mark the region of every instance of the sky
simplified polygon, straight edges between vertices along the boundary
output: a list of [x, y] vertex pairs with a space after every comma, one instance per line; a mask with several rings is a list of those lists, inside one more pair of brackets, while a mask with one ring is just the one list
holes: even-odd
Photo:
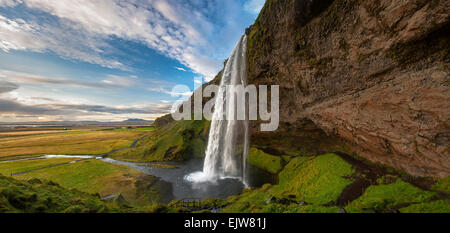
[[[223, 63], [246, 28], [252, 24], [264, 4], [264, 0], [60, 0], [0, 0], [0, 122], [53, 121], [118, 121], [134, 118], [150, 120], [168, 113], [176, 100], [190, 96], [194, 85], [211, 80], [223, 67]], [[178, 84], [190, 86], [191, 91], [173, 92], [172, 88]]]

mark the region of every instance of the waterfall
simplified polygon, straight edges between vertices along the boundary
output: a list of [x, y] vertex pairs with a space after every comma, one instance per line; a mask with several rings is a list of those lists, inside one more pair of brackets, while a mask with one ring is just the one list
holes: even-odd
[[247, 37], [244, 33], [233, 50], [229, 59], [225, 66], [215, 102], [213, 114], [210, 129], [208, 143], [205, 156], [203, 172], [197, 172], [189, 175], [185, 178], [194, 182], [216, 181], [225, 178], [239, 178], [247, 187], [247, 168], [246, 164], [249, 144], [248, 139], [248, 117], [244, 120], [237, 120], [235, 117], [234, 120], [227, 120], [226, 116], [235, 114], [235, 106], [236, 96], [232, 95], [230, 99], [225, 98], [227, 91], [234, 91], [237, 85], [247, 85], [246, 55]]

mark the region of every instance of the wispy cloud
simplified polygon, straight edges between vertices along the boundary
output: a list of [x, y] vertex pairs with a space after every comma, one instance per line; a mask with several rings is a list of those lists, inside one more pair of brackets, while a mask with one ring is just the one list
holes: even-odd
[[28, 22], [23, 19], [18, 18], [14, 19], [8, 19], [0, 14], [0, 49], [6, 52], [13, 50], [27, 50], [37, 52], [42, 52], [51, 51], [66, 59], [75, 59], [109, 68], [124, 70], [128, 71], [131, 69], [117, 60], [111, 59], [106, 56], [106, 49], [109, 45], [99, 38], [94, 35], [89, 35], [73, 28], [69, 28], [57, 23], [41, 25], [35, 22]]
[[11, 7], [15, 6], [20, 3], [20, 1], [16, 0], [0, 0], [0, 6], [6, 7], [4, 6]]
[[175, 69], [178, 69], [176, 70], [187, 72], [187, 70], [183, 68], [179, 67], [175, 67]]
[[193, 92], [191, 91], [182, 91], [184, 92], [169, 90], [168, 89], [161, 87], [157, 87], [159, 88], [147, 88], [148, 91], [163, 93], [169, 95], [176, 97], [176, 96], [180, 96], [189, 97], [191, 96]]
[[[13, 50], [52, 51], [67, 58], [80, 60], [110, 68], [129, 69], [126, 65], [113, 58], [108, 58], [108, 40], [113, 37], [139, 42], [181, 62], [195, 72], [203, 75], [208, 79], [212, 78], [222, 66], [222, 60], [203, 54], [202, 47], [214, 48], [205, 38], [216, 32], [208, 14], [208, 10], [220, 7], [224, 4], [230, 4], [214, 0], [207, 3], [201, 3], [194, 1], [181, 2], [172, 0], [138, 0], [126, 1], [112, 0], [82, 1], [68, 0], [64, 1], [42, 0], [3, 0], [0, 6], [12, 6], [23, 5], [30, 9], [40, 10], [52, 16], [55, 20], [51, 18], [43, 23], [32, 18], [8, 18], [0, 15], [0, 49], [6, 51]], [[84, 41], [81, 46], [80, 41]]]
[[0, 113], [4, 113], [25, 114], [32, 115], [36, 114], [43, 115], [41, 114], [50, 115], [60, 115], [69, 114], [69, 112], [56, 109], [48, 108], [44, 106], [25, 105], [15, 101], [14, 100], [0, 99]]
[[108, 78], [101, 81], [104, 83], [110, 86], [126, 87], [130, 87], [136, 84], [136, 77], [128, 77], [113, 75], [108, 75]]
[[0, 81], [0, 94], [10, 92], [18, 88], [20, 87], [17, 84], [5, 81]]
[[[125, 77], [110, 75], [105, 79], [100, 82], [86, 82], [75, 80], [69, 78], [63, 77], [49, 77], [41, 75], [32, 74], [7, 70], [0, 70], [0, 77], [5, 80], [7, 80], [11, 83], [21, 83], [25, 84], [36, 83], [60, 85], [81, 87], [88, 88], [101, 88], [124, 87], [128, 87], [132, 86], [135, 82], [134, 78], [129, 77]], [[0, 86], [2, 85], [0, 82]]]
[[0, 113], [4, 114], [6, 113], [19, 114], [31, 116], [36, 115], [44, 116], [49, 115], [59, 115], [63, 116], [68, 114], [81, 116], [84, 115], [90, 115], [98, 113], [111, 114], [161, 114], [169, 112], [171, 105], [169, 104], [152, 104], [145, 106], [137, 108], [138, 107], [115, 107], [100, 105], [89, 105], [83, 104], [79, 105], [69, 104], [55, 104], [29, 105], [23, 104], [14, 100], [4, 99], [0, 99]]

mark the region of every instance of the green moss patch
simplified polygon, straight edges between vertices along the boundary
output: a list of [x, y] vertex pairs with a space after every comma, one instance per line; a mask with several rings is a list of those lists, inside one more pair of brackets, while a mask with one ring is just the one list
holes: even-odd
[[422, 190], [398, 178], [394, 183], [390, 184], [373, 185], [368, 187], [363, 195], [349, 204], [347, 207], [348, 211], [353, 212], [362, 212], [371, 211], [384, 212], [384, 211], [397, 209], [399, 206], [406, 205], [413, 203], [423, 203], [437, 198], [437, 193]]
[[89, 212], [94, 213], [115, 211], [119, 212], [121, 211], [118, 206], [113, 206], [102, 201], [99, 196], [85, 193], [75, 190], [67, 190], [52, 182], [42, 181], [37, 179], [33, 179], [28, 182], [16, 180], [12, 178], [6, 177], [0, 175], [0, 212], [14, 212], [16, 213], [25, 212]]
[[[260, 213], [264, 212], [263, 209], [266, 204], [266, 200], [271, 195], [267, 192], [270, 188], [272, 186], [268, 184], [258, 189], [253, 189], [244, 191], [241, 195], [232, 196], [227, 199], [229, 204], [221, 211], [224, 213]], [[266, 209], [266, 213], [267, 212], [271, 211]]]
[[[344, 189], [360, 176], [351, 165], [335, 154], [331, 153], [312, 157], [294, 157], [279, 173], [279, 183], [275, 185], [267, 184], [260, 188], [246, 190], [240, 195], [233, 196], [227, 199], [227, 204], [222, 212], [269, 213], [338, 213], [341, 208], [337, 201], [343, 193]], [[435, 192], [423, 190], [403, 180], [398, 176], [388, 174], [377, 179], [374, 185], [368, 186], [362, 194], [345, 207], [345, 211], [353, 213], [390, 212], [396, 211], [405, 212], [431, 213], [449, 212], [450, 200]], [[448, 187], [448, 179], [438, 179], [432, 189], [444, 192]]]
[[283, 161], [281, 157], [268, 154], [256, 148], [252, 148], [249, 150], [249, 154], [248, 159], [250, 164], [273, 174], [277, 174], [283, 167]]
[[285, 211], [285, 213], [338, 213], [340, 209], [339, 207], [335, 206], [330, 206], [310, 205], [300, 206], [296, 205], [298, 206], [292, 206]]
[[413, 204], [407, 207], [399, 209], [401, 213], [450, 213], [450, 200], [446, 199], [448, 200], [441, 200], [425, 203]]
[[[223, 212], [299, 212], [303, 213], [312, 212], [328, 212], [335, 213], [339, 210], [337, 206], [326, 206], [330, 204], [332, 205], [338, 200], [339, 196], [345, 187], [353, 181], [347, 177], [353, 174], [354, 170], [351, 166], [338, 156], [334, 154], [326, 154], [321, 156], [311, 157], [297, 157], [292, 159], [279, 174], [279, 184], [275, 185], [265, 185], [261, 188], [248, 190], [240, 195], [231, 197], [227, 199], [229, 204], [224, 208]], [[270, 197], [289, 200], [290, 204], [270, 203], [266, 203]], [[304, 201], [309, 204], [304, 206], [295, 204]]]
[[433, 190], [445, 193], [450, 195], [450, 177], [445, 177], [447, 178], [436, 178], [436, 183], [432, 186], [432, 190]]
[[343, 189], [353, 181], [347, 177], [353, 174], [354, 170], [351, 165], [346, 162], [337, 155], [331, 153], [315, 157], [299, 157], [291, 160], [279, 175], [279, 184], [273, 188], [273, 192], [279, 195], [287, 196], [290, 195], [295, 195], [297, 200], [302, 200], [309, 203], [320, 204], [326, 204], [337, 201]]

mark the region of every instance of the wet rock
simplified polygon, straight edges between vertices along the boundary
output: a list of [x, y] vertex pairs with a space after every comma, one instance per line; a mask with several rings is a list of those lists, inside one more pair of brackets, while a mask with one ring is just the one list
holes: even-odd
[[248, 26], [245, 30], [245, 34], [248, 35], [250, 34], [250, 29]]
[[301, 206], [305, 206], [309, 204], [308, 203], [304, 201], [302, 201], [298, 204]]
[[282, 198], [278, 200], [277, 203], [285, 205], [288, 205], [292, 203], [293, 201], [286, 198]]
[[399, 213], [401, 212], [397, 209], [392, 209], [388, 212], [393, 213]]
[[273, 196], [269, 196], [266, 200], [266, 204], [270, 204], [276, 202], [276, 198]]

